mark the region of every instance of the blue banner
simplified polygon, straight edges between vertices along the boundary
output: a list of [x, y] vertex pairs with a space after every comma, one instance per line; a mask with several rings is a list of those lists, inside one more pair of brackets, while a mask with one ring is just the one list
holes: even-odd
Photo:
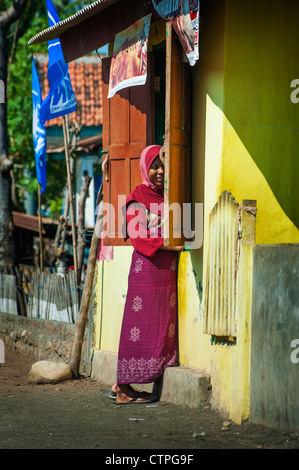
[[[72, 88], [71, 82], [68, 70], [68, 64], [65, 63], [61, 46], [59, 39], [56, 39], [48, 41], [48, 53], [49, 57], [48, 76], [50, 90], [41, 107], [41, 120], [45, 121], [68, 114], [76, 110], [76, 101], [74, 92]], [[51, 0], [46, 0], [48, 13], [49, 27], [53, 26], [60, 21], [59, 17]]]
[[37, 179], [41, 186], [41, 194], [45, 191], [47, 183], [46, 178], [46, 128], [45, 123], [40, 121], [40, 110], [42, 102], [41, 88], [37, 71], [35, 63], [33, 58], [32, 65], [32, 94], [33, 116], [33, 122], [32, 126], [33, 138], [36, 166], [36, 171]]

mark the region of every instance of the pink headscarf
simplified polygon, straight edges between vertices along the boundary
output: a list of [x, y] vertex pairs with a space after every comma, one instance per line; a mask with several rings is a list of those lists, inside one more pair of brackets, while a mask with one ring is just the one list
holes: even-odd
[[146, 147], [142, 152], [140, 158], [140, 168], [143, 184], [145, 184], [153, 189], [157, 188], [151, 183], [149, 178], [148, 176], [148, 172], [152, 163], [159, 154], [161, 149], [161, 146], [157, 145], [153, 145]]
[[149, 210], [153, 210], [153, 206], [150, 204], [154, 204], [159, 207], [159, 214], [163, 215], [164, 212], [163, 209], [161, 211], [161, 203], [163, 207], [164, 198], [164, 193], [163, 189], [159, 189], [149, 181], [148, 172], [153, 161], [159, 154], [162, 146], [156, 145], [152, 145], [145, 148], [142, 152], [140, 159], [140, 168], [142, 179], [142, 183], [133, 190], [127, 199], [126, 204], [126, 208], [133, 201], [141, 203]]

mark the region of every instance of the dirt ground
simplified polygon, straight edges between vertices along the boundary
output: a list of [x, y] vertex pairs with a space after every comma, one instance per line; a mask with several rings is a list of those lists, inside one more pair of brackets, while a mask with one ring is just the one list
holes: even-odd
[[164, 402], [147, 405], [132, 405], [118, 406], [108, 396], [108, 389], [98, 382], [88, 377], [77, 380], [72, 380], [54, 385], [29, 385], [28, 380], [29, 370], [35, 360], [22, 356], [17, 352], [5, 350], [5, 364], [0, 364], [0, 449], [102, 449], [102, 458], [107, 459], [122, 455], [121, 453], [113, 454], [114, 450], [126, 449], [126, 455], [135, 454], [148, 450], [160, 455], [178, 453], [178, 449], [184, 455], [196, 456], [204, 449], [299, 449], [299, 433], [265, 427], [248, 423], [238, 425], [228, 422], [205, 405], [198, 409], [193, 409]]

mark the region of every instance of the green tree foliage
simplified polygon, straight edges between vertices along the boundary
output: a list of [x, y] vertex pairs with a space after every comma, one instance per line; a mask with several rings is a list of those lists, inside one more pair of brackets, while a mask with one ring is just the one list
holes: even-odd
[[[15, 180], [21, 202], [25, 191], [33, 195], [36, 193], [38, 185], [36, 177], [32, 130], [32, 109], [31, 76], [32, 58], [35, 54], [42, 53], [47, 54], [47, 43], [38, 44], [33, 46], [28, 46], [28, 41], [37, 34], [48, 27], [47, 10], [45, 0], [29, 0], [24, 13], [17, 23], [13, 24], [8, 33], [8, 53], [9, 57], [8, 72], [8, 83], [7, 90], [8, 98], [7, 102], [8, 116], [9, 152], [15, 163]], [[47, 188], [43, 197], [43, 201], [51, 217], [58, 217], [61, 209], [62, 194], [66, 179], [66, 172], [64, 160], [55, 161], [48, 157], [47, 166]], [[77, 1], [70, 2], [66, 0], [53, 0], [61, 21], [86, 5], [81, 2]], [[24, 168], [28, 169], [32, 177], [24, 176]], [[11, 5], [11, 0], [3, 0], [6, 8]]]
[[[9, 152], [15, 163], [15, 176], [18, 186], [32, 193], [37, 190], [37, 182], [36, 178], [24, 178], [19, 166], [28, 168], [33, 175], [35, 175], [35, 164], [32, 133], [32, 109], [31, 76], [32, 58], [34, 53], [38, 52], [47, 53], [47, 44], [36, 45], [34, 50], [27, 45], [30, 38], [48, 26], [46, 12], [42, 2], [42, 8], [37, 8], [30, 19], [29, 13], [32, 8], [26, 10], [24, 16], [11, 29], [9, 36], [10, 48], [8, 73], [7, 96], [8, 122], [9, 144]], [[36, 2], [32, 1], [30, 7]]]

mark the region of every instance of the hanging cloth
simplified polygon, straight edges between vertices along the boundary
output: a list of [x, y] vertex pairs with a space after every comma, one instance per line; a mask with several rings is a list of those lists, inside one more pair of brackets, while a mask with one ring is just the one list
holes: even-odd
[[109, 87], [108, 98], [113, 97], [115, 93], [127, 87], [145, 84], [147, 79], [147, 51], [149, 31], [150, 29], [151, 14], [142, 18], [126, 29], [115, 36], [114, 48], [110, 70]]

